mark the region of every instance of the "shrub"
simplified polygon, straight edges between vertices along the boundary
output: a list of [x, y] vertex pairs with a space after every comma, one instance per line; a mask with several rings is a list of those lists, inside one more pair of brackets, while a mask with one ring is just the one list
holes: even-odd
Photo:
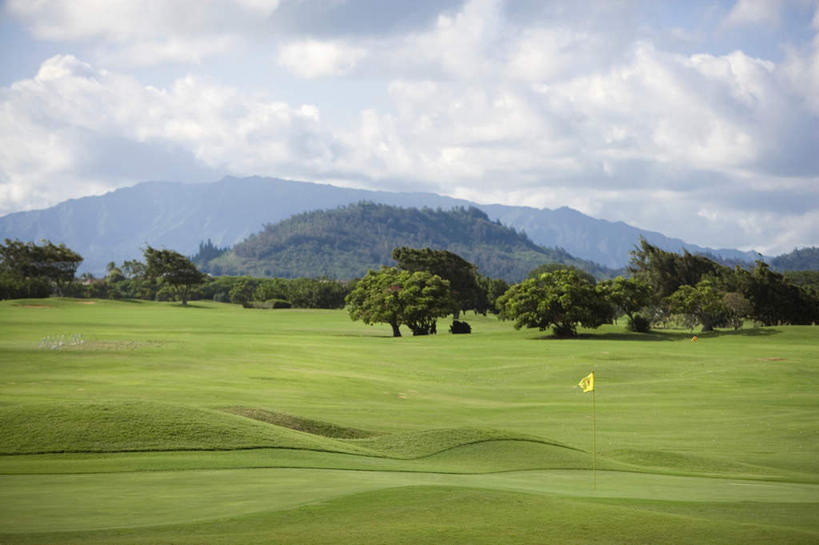
[[634, 314], [633, 318], [629, 318], [627, 325], [627, 329], [630, 331], [644, 333], [649, 332], [651, 324], [650, 320], [638, 314]]
[[463, 321], [464, 322], [460, 321], [454, 320], [450, 327], [450, 333], [455, 334], [471, 334], [471, 326], [467, 322]]
[[259, 309], [280, 309], [291, 308], [292, 306], [290, 302], [282, 299], [272, 299], [264, 302], [258, 301], [248, 301], [242, 304], [244, 308]]

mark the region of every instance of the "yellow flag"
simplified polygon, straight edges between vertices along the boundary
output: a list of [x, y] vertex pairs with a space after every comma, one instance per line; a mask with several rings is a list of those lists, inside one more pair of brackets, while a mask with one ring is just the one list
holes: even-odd
[[594, 371], [581, 380], [578, 385], [582, 388], [583, 392], [589, 392], [594, 390]]

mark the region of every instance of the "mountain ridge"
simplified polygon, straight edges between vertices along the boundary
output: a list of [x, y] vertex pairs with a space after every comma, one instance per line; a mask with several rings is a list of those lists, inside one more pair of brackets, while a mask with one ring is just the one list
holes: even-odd
[[402, 246], [450, 251], [473, 263], [483, 275], [512, 282], [519, 282], [533, 269], [546, 263], [559, 263], [580, 268], [600, 278], [613, 276], [615, 271], [574, 257], [564, 250], [543, 248], [531, 241], [524, 233], [490, 220], [486, 213], [476, 208], [405, 208], [369, 202], [362, 202], [327, 210], [319, 210], [297, 214], [276, 224], [269, 224], [261, 231], [250, 236], [217, 257], [201, 264], [202, 271], [218, 274], [292, 278], [324, 276], [344, 280], [362, 277], [369, 270], [393, 264], [393, 249]]
[[403, 193], [345, 188], [324, 184], [259, 177], [226, 177], [216, 182], [191, 184], [158, 181], [146, 182], [115, 190], [103, 195], [68, 200], [46, 209], [13, 213], [0, 217], [0, 238], [18, 238], [22, 240], [46, 239], [64, 243], [86, 258], [79, 271], [101, 273], [108, 262], [139, 258], [145, 245], [170, 248], [192, 256], [200, 242], [209, 239], [218, 246], [231, 246], [264, 227], [298, 213], [321, 209], [329, 209], [362, 201], [368, 201], [402, 207], [429, 208], [475, 207], [487, 213], [491, 219], [525, 232], [533, 242], [543, 247], [562, 248], [574, 256], [612, 268], [621, 268], [628, 263], [630, 250], [638, 243], [641, 236], [654, 245], [670, 251], [680, 251], [684, 248], [693, 253], [709, 253], [726, 258], [753, 261], [759, 254], [734, 250], [715, 250], [698, 246], [651, 231], [639, 229], [625, 223], [596, 219], [569, 208], [545, 209], [494, 204], [486, 205], [430, 193]]

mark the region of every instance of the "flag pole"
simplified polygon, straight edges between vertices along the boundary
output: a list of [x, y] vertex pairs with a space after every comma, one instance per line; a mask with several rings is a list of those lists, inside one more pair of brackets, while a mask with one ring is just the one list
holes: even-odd
[[595, 392], [596, 391], [592, 390], [593, 398], [593, 485], [595, 491], [596, 489], [596, 413]]
[[592, 461], [593, 483], [594, 488], [596, 491], [596, 412], [596, 406], [594, 382], [594, 370], [590, 374], [583, 378], [581, 380], [578, 384], [584, 393], [591, 391], [593, 402], [593, 443], [592, 454], [593, 456]]

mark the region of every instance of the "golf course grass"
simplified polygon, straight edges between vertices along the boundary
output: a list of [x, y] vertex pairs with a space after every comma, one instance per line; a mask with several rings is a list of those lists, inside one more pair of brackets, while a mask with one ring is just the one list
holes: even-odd
[[[0, 303], [0, 543], [198, 544], [309, 543], [345, 544], [726, 543], [819, 543], [819, 329], [814, 326], [788, 326], [697, 334], [681, 329], [634, 335], [615, 325], [583, 332], [579, 339], [559, 340], [539, 331], [515, 331], [509, 322], [468, 314], [473, 334], [392, 338], [389, 326], [353, 323], [344, 311], [244, 309], [236, 305], [202, 302], [180, 304], [51, 298]], [[578, 380], [595, 370], [595, 394], [580, 392]]]

